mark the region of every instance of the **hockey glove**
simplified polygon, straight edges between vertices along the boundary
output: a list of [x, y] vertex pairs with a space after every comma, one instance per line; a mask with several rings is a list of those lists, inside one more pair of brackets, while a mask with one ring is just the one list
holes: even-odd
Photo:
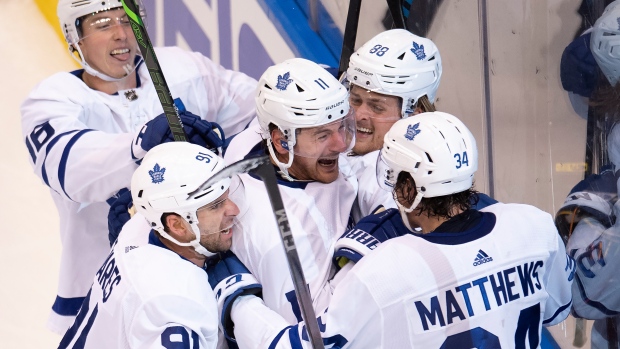
[[[179, 110], [179, 114], [188, 142], [199, 145], [211, 150], [217, 154], [221, 154], [221, 148], [224, 144], [224, 133], [220, 126], [216, 123], [206, 121], [186, 110], [180, 99], [175, 99], [175, 104]], [[174, 141], [167, 119], [164, 113], [147, 122], [138, 132], [132, 143], [132, 157], [136, 160], [141, 160], [150, 149], [162, 143]]]
[[360, 220], [358, 224], [341, 236], [335, 245], [334, 262], [340, 267], [344, 266], [348, 261], [352, 261], [356, 263], [369, 252], [373, 250], [386, 240], [409, 233], [403, 222], [397, 209], [389, 209], [378, 213], [367, 216]]
[[232, 321], [231, 314], [232, 306], [236, 298], [243, 295], [257, 295], [261, 298], [262, 286], [236, 256], [231, 252], [226, 252], [220, 261], [207, 267], [208, 280], [215, 293], [216, 299], [218, 303], [218, 308], [220, 316], [220, 323], [224, 334], [227, 339], [234, 342], [234, 325]]
[[591, 216], [597, 220], [607, 228], [614, 222], [614, 216], [612, 210], [613, 205], [617, 198], [617, 176], [611, 169], [607, 169], [600, 174], [591, 175], [581, 181], [573, 188], [556, 215], [555, 219], [555, 223], [561, 236], [566, 244], [576, 225], [583, 216]]
[[110, 205], [110, 209], [108, 215], [108, 234], [110, 245], [111, 247], [117, 239], [125, 223], [132, 217], [135, 212], [132, 199], [131, 193], [127, 188], [123, 188], [113, 197], [107, 200]]

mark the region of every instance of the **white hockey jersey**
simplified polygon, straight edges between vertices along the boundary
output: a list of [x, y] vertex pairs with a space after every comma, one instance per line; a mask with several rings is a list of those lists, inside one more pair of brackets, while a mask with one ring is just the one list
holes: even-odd
[[[359, 186], [356, 177], [341, 156], [339, 163], [341, 172], [336, 181], [328, 184], [316, 182], [292, 182], [280, 179], [278, 184], [307, 283], [308, 282], [315, 309], [322, 310], [328, 304], [332, 292], [328, 281], [334, 272], [332, 260], [335, 241], [346, 231], [347, 226], [351, 224], [350, 215], [354, 203], [357, 199]], [[240, 231], [234, 230], [231, 249], [263, 286], [262, 294], [266, 304], [291, 323], [301, 322], [301, 315], [292, 282], [283, 245], [266, 190], [262, 181], [248, 174], [240, 175], [243, 188], [231, 194], [231, 198], [241, 208], [238, 216]], [[249, 154], [263, 154], [260, 144], [261, 139], [258, 124], [241, 132], [231, 143], [225, 155], [226, 162], [230, 163], [238, 160]], [[375, 207], [387, 199], [383, 196], [378, 204], [367, 203], [363, 207]], [[385, 191], [384, 195], [391, 198], [390, 194]]]
[[[112, 96], [89, 88], [77, 75], [70, 73], [58, 73], [40, 83], [22, 104], [22, 133], [31, 158], [35, 174], [49, 187], [60, 216], [60, 229], [62, 248], [58, 294], [47, 326], [55, 332], [63, 333], [71, 323], [90, 286], [93, 276], [109, 252], [107, 217], [109, 206], [105, 201], [123, 188], [129, 187], [131, 176], [137, 166], [131, 156], [130, 145], [138, 129], [146, 122], [163, 112], [150, 76], [145, 65], [138, 67], [139, 87], [133, 90], [138, 99], [128, 100], [122, 91]], [[207, 120], [218, 122], [229, 136], [242, 130], [254, 116], [255, 108], [253, 96], [257, 81], [241, 73], [226, 70], [198, 53], [187, 52], [176, 47], [155, 49], [173, 97], [183, 100], [187, 110]]]
[[[482, 210], [482, 219], [476, 227], [460, 233], [435, 232], [424, 235], [405, 235], [385, 242], [355, 265], [336, 288], [328, 308], [318, 319], [326, 348], [521, 348], [540, 348], [541, 325], [555, 325], [568, 315], [571, 303], [570, 290], [576, 264], [568, 255], [549, 215], [531, 206], [499, 203]], [[246, 295], [236, 303], [232, 311], [237, 341], [242, 348], [310, 348], [303, 322], [293, 326], [263, 305], [261, 299]]]
[[91, 289], [88, 293], [72, 327], [67, 331], [58, 348], [117, 348], [121, 349], [136, 348], [216, 348], [218, 340], [218, 324], [217, 305], [205, 271], [166, 248], [155, 235], [151, 234], [148, 244], [137, 246], [124, 244], [120, 238], [96, 274]]

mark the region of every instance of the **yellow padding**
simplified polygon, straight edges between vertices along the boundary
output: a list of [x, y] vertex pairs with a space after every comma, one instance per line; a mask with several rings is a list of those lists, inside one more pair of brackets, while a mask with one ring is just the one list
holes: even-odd
[[65, 41], [64, 36], [61, 31], [59, 21], [57, 15], [57, 8], [58, 0], [35, 0], [36, 4], [47, 21], [57, 33], [59, 39], [63, 44]]

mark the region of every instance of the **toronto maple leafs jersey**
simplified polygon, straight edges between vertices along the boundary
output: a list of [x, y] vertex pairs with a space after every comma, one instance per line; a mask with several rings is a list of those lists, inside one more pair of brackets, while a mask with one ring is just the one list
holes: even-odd
[[[574, 261], [566, 254], [564, 245], [549, 215], [531, 206], [499, 203], [483, 209], [480, 222], [469, 230], [458, 233], [443, 233], [438, 231], [423, 235], [406, 235], [389, 240], [367, 255], [350, 270], [335, 290], [328, 308], [317, 318], [326, 348], [540, 348], [541, 325], [555, 325], [567, 316], [571, 305], [570, 289], [575, 267]], [[311, 348], [303, 323], [291, 326], [254, 296], [244, 296], [236, 302], [232, 311], [236, 338], [241, 348]]]
[[[92, 277], [108, 254], [109, 246], [107, 239], [107, 217], [109, 206], [105, 201], [121, 189], [129, 186], [131, 175], [137, 166], [131, 156], [130, 144], [140, 126], [163, 112], [150, 76], [145, 65], [141, 64], [138, 69], [139, 86], [132, 90], [138, 99], [129, 100], [124, 91], [111, 95], [91, 89], [80, 78], [82, 71], [55, 74], [37, 85], [21, 106], [23, 135], [35, 173], [48, 186], [59, 213], [62, 250], [58, 294], [47, 326], [55, 332], [63, 333], [70, 324], [90, 286]], [[243, 129], [254, 116], [254, 93], [256, 81], [242, 73], [226, 70], [198, 53], [186, 52], [177, 47], [155, 49], [173, 97], [182, 99], [188, 111], [221, 125], [228, 136]]]
[[[358, 181], [348, 166], [347, 161], [339, 162], [341, 173], [334, 182], [328, 184], [311, 181], [289, 181], [278, 178], [279, 188], [305, 276], [309, 285], [315, 309], [323, 309], [332, 294], [328, 281], [334, 272], [332, 260], [335, 241], [345, 232], [350, 222], [350, 215], [353, 204], [358, 194]], [[268, 306], [280, 314], [290, 323], [296, 323], [302, 319], [292, 282], [283, 245], [268, 196], [262, 181], [248, 174], [240, 175], [243, 189], [232, 192], [231, 197], [240, 208], [239, 229], [233, 231], [232, 250], [263, 286], [263, 298]], [[225, 155], [227, 163], [233, 162], [249, 154], [249, 156], [264, 154], [260, 145], [261, 137], [258, 127], [249, 127], [233, 139]], [[371, 203], [366, 207], [374, 207]]]
[[149, 243], [138, 246], [124, 243], [119, 239], [95, 275], [92, 285], [72, 326], [67, 330], [58, 348], [163, 348], [216, 348], [218, 340], [218, 324], [217, 305], [204, 270], [165, 247], [153, 233]]

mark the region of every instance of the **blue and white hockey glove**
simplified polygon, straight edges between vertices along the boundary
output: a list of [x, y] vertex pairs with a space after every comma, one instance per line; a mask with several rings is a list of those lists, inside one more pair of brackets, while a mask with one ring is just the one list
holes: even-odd
[[[224, 133], [221, 127], [217, 123], [206, 121], [186, 110], [180, 99], [175, 99], [175, 104], [179, 110], [179, 114], [188, 142], [202, 146], [211, 150], [217, 154], [221, 154], [221, 149], [224, 144]], [[146, 123], [137, 134], [132, 143], [132, 157], [136, 160], [141, 160], [150, 149], [162, 143], [174, 141], [166, 116], [163, 113]]]
[[124, 225], [133, 215], [134, 211], [131, 193], [127, 188], [123, 188], [113, 197], [107, 200], [110, 205], [110, 209], [108, 215], [108, 234], [110, 245], [111, 247], [117, 239]]
[[383, 242], [389, 239], [407, 234], [409, 231], [405, 226], [397, 209], [389, 209], [378, 213], [369, 215], [360, 220], [354, 227], [343, 234], [335, 244], [334, 262], [340, 267], [343, 267], [348, 261], [352, 261], [356, 263], [369, 252], [373, 250]]
[[615, 220], [612, 208], [617, 199], [617, 180], [620, 173], [616, 174], [610, 168], [601, 173], [591, 175], [578, 183], [571, 191], [557, 213], [555, 219], [555, 223], [560, 234], [566, 243], [576, 225], [583, 216], [589, 216], [594, 218], [606, 227], [610, 227]]
[[575, 93], [589, 98], [596, 86], [597, 82], [597, 64], [590, 49], [590, 41], [591, 33], [587, 33], [577, 38], [566, 47], [561, 58], [560, 71], [560, 75], [563, 88], [567, 91]]
[[215, 294], [218, 305], [219, 314], [221, 314], [220, 321], [224, 335], [230, 341], [235, 341], [234, 332], [234, 325], [232, 321], [231, 314], [232, 306], [236, 298], [243, 295], [257, 295], [261, 298], [262, 286], [237, 257], [231, 252], [227, 252], [217, 263], [209, 265], [207, 269], [208, 279], [211, 286]]

